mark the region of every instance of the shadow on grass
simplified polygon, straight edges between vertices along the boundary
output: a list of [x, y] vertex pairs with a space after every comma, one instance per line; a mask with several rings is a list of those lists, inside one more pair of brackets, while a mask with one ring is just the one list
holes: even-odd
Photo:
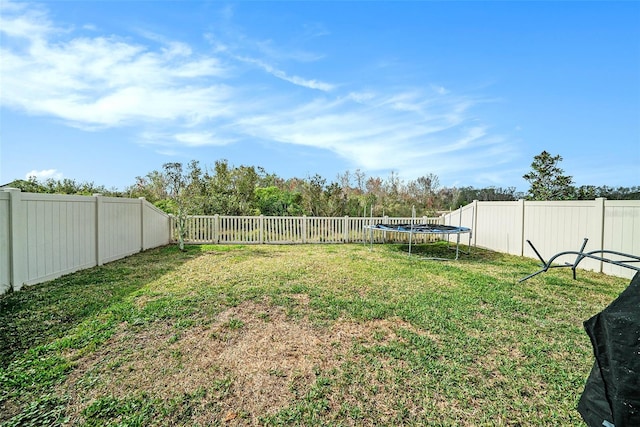
[[48, 343], [67, 334], [71, 330], [89, 318], [94, 317], [102, 311], [122, 301], [129, 295], [202, 253], [203, 248], [196, 246], [187, 247], [185, 252], [181, 252], [174, 246], [166, 246], [141, 253], [104, 265], [67, 275], [45, 283], [24, 287], [21, 291], [0, 295], [0, 368], [6, 368], [16, 357], [28, 350]]
[[[410, 254], [418, 258], [436, 258], [446, 260], [455, 260], [456, 254], [456, 247], [455, 243], [447, 243], [445, 240], [432, 243], [422, 243], [412, 245]], [[459, 246], [459, 260], [464, 261], [499, 261], [505, 259], [505, 255], [500, 253], [487, 250], [475, 247], [470, 247], [461, 243]], [[392, 244], [388, 245], [391, 251], [409, 255], [409, 244]]]

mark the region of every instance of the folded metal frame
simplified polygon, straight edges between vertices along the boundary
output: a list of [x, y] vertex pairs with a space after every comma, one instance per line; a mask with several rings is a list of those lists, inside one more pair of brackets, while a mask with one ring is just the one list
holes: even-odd
[[[573, 279], [576, 280], [576, 269], [579, 263], [586, 258], [607, 263], [634, 270], [640, 273], [640, 266], [630, 265], [633, 263], [640, 263], [640, 256], [625, 253], [617, 251], [601, 249], [587, 252], [583, 252], [589, 239], [585, 238], [579, 251], [565, 251], [557, 253], [546, 262], [530, 240], [526, 240], [542, 263], [542, 268], [538, 271], [527, 276], [518, 281], [520, 283], [529, 279], [539, 274], [546, 272], [552, 268], [571, 268], [573, 272]], [[567, 263], [556, 265], [552, 265], [556, 259], [566, 255], [576, 255], [576, 260], [572, 263]], [[614, 255], [623, 259], [614, 259], [605, 256]]]

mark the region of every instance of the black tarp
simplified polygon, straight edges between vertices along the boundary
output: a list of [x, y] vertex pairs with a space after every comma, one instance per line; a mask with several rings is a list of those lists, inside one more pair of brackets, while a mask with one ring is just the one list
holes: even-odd
[[640, 272], [635, 274], [629, 286], [603, 311], [584, 322], [585, 329], [591, 340], [595, 357], [595, 362], [578, 405], [578, 410], [588, 426], [640, 427]]

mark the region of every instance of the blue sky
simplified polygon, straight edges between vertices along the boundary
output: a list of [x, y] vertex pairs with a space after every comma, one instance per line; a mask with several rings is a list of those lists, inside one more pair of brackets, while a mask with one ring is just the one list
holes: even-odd
[[640, 2], [455, 2], [165, 1], [62, 1], [36, 3], [0, 1], [0, 184], [28, 176], [66, 178], [122, 189], [166, 163], [199, 160], [202, 166], [212, 166], [217, 159], [227, 159], [232, 166], [254, 165], [285, 178], [321, 175], [330, 182], [347, 169], [386, 179], [393, 170], [405, 182], [434, 172], [443, 186], [510, 187], [526, 192], [528, 185], [521, 176], [529, 170], [534, 156], [544, 150], [563, 156], [561, 167], [580, 185], [640, 186]]

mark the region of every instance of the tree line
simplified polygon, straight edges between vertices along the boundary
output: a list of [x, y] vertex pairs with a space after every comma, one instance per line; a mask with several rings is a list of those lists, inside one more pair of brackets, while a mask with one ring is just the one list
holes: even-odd
[[195, 159], [185, 165], [181, 163], [166, 163], [162, 168], [137, 177], [134, 183], [123, 191], [111, 190], [89, 183], [81, 183], [69, 179], [40, 181], [33, 177], [7, 184], [27, 192], [88, 195], [100, 193], [106, 196], [131, 197], [143, 197], [166, 212], [173, 214], [225, 215], [322, 216], [390, 216], [409, 217], [415, 211], [417, 216], [432, 216], [441, 211], [452, 210], [476, 200], [485, 201], [511, 201], [523, 198], [534, 200], [586, 200], [602, 197], [610, 199], [640, 199], [640, 187], [573, 186], [572, 176], [566, 176], [558, 163], [563, 159], [544, 151], [535, 157], [529, 172], [522, 177], [531, 184], [527, 194], [516, 191], [515, 187], [489, 187], [480, 189], [472, 187], [442, 187], [436, 174], [429, 173], [414, 180], [404, 181], [394, 172], [384, 179], [367, 175], [360, 170], [346, 171], [330, 181], [317, 174], [306, 178], [282, 178], [267, 172], [262, 167], [230, 165], [226, 159], [217, 160], [212, 166], [203, 166]]

